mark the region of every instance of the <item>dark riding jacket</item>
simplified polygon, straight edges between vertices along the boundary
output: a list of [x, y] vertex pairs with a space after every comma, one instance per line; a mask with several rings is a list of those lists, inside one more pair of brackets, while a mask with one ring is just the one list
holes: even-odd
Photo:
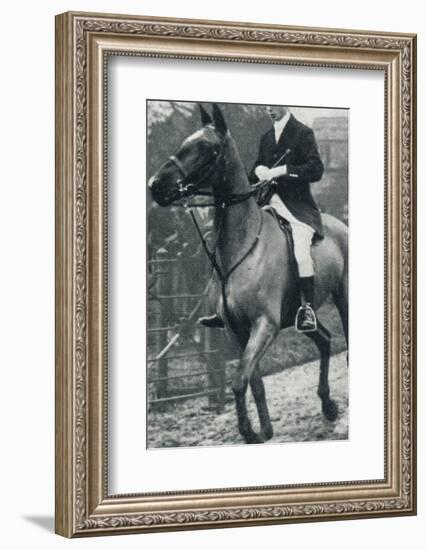
[[[289, 210], [297, 219], [313, 228], [318, 238], [323, 238], [323, 231], [320, 214], [310, 191], [310, 183], [321, 180], [324, 169], [312, 129], [304, 125], [291, 115], [285, 127], [280, 136], [278, 144], [276, 143], [274, 127], [262, 136], [257, 160], [249, 176], [250, 181], [254, 183], [258, 181], [255, 171], [257, 166], [262, 165], [269, 167], [287, 165], [287, 174], [276, 179], [277, 183], [277, 193]], [[276, 164], [283, 154], [282, 159]]]

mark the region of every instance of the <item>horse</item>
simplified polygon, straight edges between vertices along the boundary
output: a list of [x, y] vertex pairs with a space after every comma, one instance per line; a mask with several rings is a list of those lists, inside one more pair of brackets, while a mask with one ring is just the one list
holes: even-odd
[[[291, 326], [300, 303], [298, 276], [291, 244], [273, 216], [259, 206], [241, 160], [237, 145], [228, 128], [220, 107], [213, 103], [212, 116], [200, 105], [202, 127], [184, 140], [175, 155], [170, 156], [148, 182], [153, 199], [160, 205], [165, 207], [182, 199], [212, 193], [215, 206], [215, 249], [212, 257], [222, 280], [222, 296], [218, 301], [218, 312], [225, 324], [226, 331], [237, 342], [240, 358], [232, 380], [239, 431], [245, 442], [249, 444], [266, 442], [274, 436], [259, 364], [262, 357], [281, 329]], [[331, 295], [339, 312], [348, 348], [348, 230], [346, 225], [333, 216], [322, 214], [324, 238], [312, 246], [312, 255], [315, 266], [315, 310]], [[339, 407], [331, 397], [328, 378], [331, 342], [331, 334], [319, 321], [317, 331], [307, 333], [320, 351], [320, 371], [317, 391], [325, 419], [335, 422]], [[250, 385], [261, 423], [259, 434], [253, 430], [246, 406], [246, 393]]]

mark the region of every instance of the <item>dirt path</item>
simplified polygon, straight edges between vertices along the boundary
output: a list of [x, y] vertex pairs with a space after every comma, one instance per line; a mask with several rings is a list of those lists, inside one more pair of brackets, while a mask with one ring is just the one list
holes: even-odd
[[[274, 436], [270, 443], [297, 441], [332, 440], [348, 439], [348, 372], [345, 353], [341, 353], [331, 358], [329, 378], [332, 398], [336, 399], [339, 409], [339, 414], [336, 422], [329, 422], [323, 417], [317, 392], [319, 365], [318, 360], [301, 366], [289, 368], [278, 374], [264, 378], [268, 403], [274, 431]], [[223, 414], [218, 415], [210, 410], [206, 410], [207, 400], [202, 398], [172, 406], [167, 412], [151, 412], [149, 416], [148, 447], [211, 446], [242, 444], [243, 440], [238, 432], [234, 400], [228, 400]], [[248, 410], [254, 427], [258, 432], [258, 423], [255, 405], [251, 395], [248, 401]]]

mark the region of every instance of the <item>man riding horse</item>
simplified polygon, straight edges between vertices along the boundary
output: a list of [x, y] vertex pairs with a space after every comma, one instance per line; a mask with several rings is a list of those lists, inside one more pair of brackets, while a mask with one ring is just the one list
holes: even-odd
[[[314, 308], [314, 267], [311, 255], [311, 246], [313, 239], [323, 239], [323, 230], [320, 214], [310, 191], [310, 183], [321, 180], [324, 168], [312, 130], [300, 122], [290, 113], [288, 106], [268, 106], [267, 111], [273, 123], [273, 127], [262, 136], [257, 160], [249, 176], [251, 183], [270, 180], [273, 192], [268, 204], [283, 218], [290, 224], [294, 243], [294, 251], [298, 269], [302, 301], [302, 305], [298, 310], [295, 322], [296, 329], [301, 332], [311, 332], [317, 330], [317, 320]], [[223, 321], [216, 315], [201, 318], [200, 321], [204, 326], [220, 328], [224, 327]]]
[[[299, 303], [299, 278], [292, 256], [291, 245], [274, 218], [257, 205], [254, 194], [265, 186], [251, 186], [237, 146], [219, 106], [215, 102], [212, 106], [212, 117], [200, 107], [202, 127], [186, 138], [174, 155], [169, 156], [149, 181], [152, 198], [161, 206], [166, 207], [182, 199], [212, 194], [214, 201], [215, 245], [212, 252], [206, 248], [221, 285], [221, 299], [217, 299], [218, 314], [225, 322], [235, 350], [239, 352], [239, 362], [233, 370], [231, 383], [234, 394], [239, 432], [248, 444], [263, 443], [273, 437], [273, 428], [268, 409], [260, 362], [265, 353], [281, 330], [291, 326]], [[312, 131], [296, 121], [290, 116], [283, 120], [288, 110], [271, 108], [271, 115], [280, 123], [263, 137], [254, 173], [258, 178], [276, 181], [274, 189], [285, 209], [291, 225], [304, 224], [311, 236], [303, 241], [307, 248], [298, 245], [298, 262], [303, 282], [304, 301], [309, 302], [302, 311], [310, 311], [310, 304], [317, 308], [331, 296], [340, 314], [346, 339], [348, 335], [348, 228], [343, 222], [327, 214], [320, 215], [309, 192], [309, 183], [320, 178], [323, 170]], [[335, 422], [339, 411], [337, 404], [331, 397], [328, 378], [331, 348], [331, 333], [316, 319], [313, 312], [313, 324], [305, 324], [306, 314], [297, 322], [310, 326], [307, 336], [313, 340], [320, 353], [320, 370], [317, 391], [325, 418]], [[250, 386], [259, 416], [259, 434], [253, 429], [246, 405], [246, 392]], [[316, 266], [316, 303], [313, 302], [312, 278], [313, 274], [309, 245], [314, 234], [324, 238], [311, 250]]]

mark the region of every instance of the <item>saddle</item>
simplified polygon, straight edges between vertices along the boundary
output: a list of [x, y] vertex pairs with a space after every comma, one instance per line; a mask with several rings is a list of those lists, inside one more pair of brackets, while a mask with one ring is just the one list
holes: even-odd
[[[298, 268], [294, 250], [294, 242], [290, 223], [278, 214], [276, 210], [271, 206], [268, 205], [261, 208], [274, 218], [285, 237], [290, 251], [291, 269], [294, 271], [296, 279], [299, 282]], [[282, 328], [292, 325], [292, 319], [295, 318], [297, 312], [301, 305], [302, 305], [300, 292], [296, 292], [294, 299], [291, 304], [288, 311], [282, 310], [281, 323]]]
[[285, 236], [287, 240], [291, 254], [292, 265], [293, 265], [297, 271], [297, 264], [294, 249], [294, 244], [291, 226], [289, 222], [284, 218], [278, 214], [276, 210], [271, 206], [267, 205], [261, 209], [266, 212], [272, 216], [275, 220], [282, 232]]

